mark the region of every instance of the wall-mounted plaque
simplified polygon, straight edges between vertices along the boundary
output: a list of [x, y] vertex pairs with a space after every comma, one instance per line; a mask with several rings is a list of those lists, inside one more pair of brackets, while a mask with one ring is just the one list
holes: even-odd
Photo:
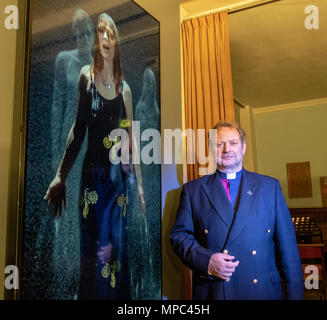
[[310, 162], [300, 162], [296, 163], [286, 163], [287, 170], [289, 198], [312, 198], [312, 186], [311, 179]]

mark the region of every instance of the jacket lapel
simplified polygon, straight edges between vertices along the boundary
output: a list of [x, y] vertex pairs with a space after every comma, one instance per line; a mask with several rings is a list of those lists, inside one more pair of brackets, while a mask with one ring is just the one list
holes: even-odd
[[217, 172], [210, 176], [207, 182], [201, 185], [211, 204], [219, 216], [228, 228], [230, 227], [233, 220], [233, 209], [231, 204], [224, 189], [219, 177]]
[[245, 226], [251, 220], [251, 216], [253, 216], [254, 212], [254, 205], [257, 192], [257, 187], [251, 180], [247, 171], [243, 168], [243, 173], [242, 180], [239, 193], [239, 204], [237, 209], [235, 218], [230, 234], [228, 242], [232, 242], [239, 234]]

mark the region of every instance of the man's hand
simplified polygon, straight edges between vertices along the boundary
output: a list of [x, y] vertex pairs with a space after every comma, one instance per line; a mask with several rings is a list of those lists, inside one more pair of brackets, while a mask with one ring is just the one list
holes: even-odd
[[209, 262], [208, 273], [209, 274], [221, 279], [225, 280], [230, 278], [235, 270], [239, 263], [239, 261], [232, 262], [232, 261], [235, 257], [227, 254], [221, 253], [217, 253], [212, 255]]

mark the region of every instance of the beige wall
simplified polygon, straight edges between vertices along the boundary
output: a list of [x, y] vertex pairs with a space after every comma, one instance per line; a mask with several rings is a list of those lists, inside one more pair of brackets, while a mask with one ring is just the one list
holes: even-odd
[[[161, 128], [182, 128], [181, 85], [180, 21], [179, 1], [173, 0], [137, 0], [136, 2], [160, 21], [161, 39], [161, 113]], [[1, 20], [5, 5], [17, 4], [18, 0], [2, 1], [0, 6], [0, 34], [4, 50], [1, 50], [0, 67], [6, 77], [1, 77], [0, 82], [1, 97], [0, 140], [0, 223], [0, 299], [3, 299], [3, 273], [5, 266], [6, 231], [8, 215], [8, 192], [10, 165], [11, 151], [17, 149], [16, 144], [12, 145], [12, 130], [14, 105], [16, 45], [16, 31], [6, 30]], [[163, 215], [162, 232], [163, 295], [171, 299], [179, 299], [183, 297], [184, 287], [183, 266], [173, 253], [168, 242], [168, 234], [173, 222], [178, 203], [183, 176], [182, 166], [169, 165], [162, 167], [162, 211]], [[23, 56], [24, 52], [20, 50], [19, 55]], [[10, 215], [15, 215], [15, 212], [10, 212]], [[16, 207], [15, 203], [10, 206]], [[18, 80], [16, 79], [16, 90]], [[11, 172], [11, 181], [13, 177]]]
[[243, 160], [243, 164], [246, 169], [252, 171], [257, 172], [257, 160], [256, 147], [255, 128], [253, 108], [247, 106], [240, 108], [240, 114], [239, 119], [234, 119], [241, 124], [246, 133], [246, 152]]
[[[273, 176], [280, 180], [283, 192], [289, 207], [321, 207], [320, 182], [320, 176], [327, 176], [327, 147], [326, 130], [327, 108], [327, 99], [320, 99], [322, 100], [311, 101], [269, 108], [265, 111], [261, 109], [257, 109], [254, 115], [257, 149], [257, 154], [258, 172]], [[313, 198], [291, 199], [288, 198], [288, 191], [286, 163], [297, 162], [304, 162], [310, 160]]]
[[[170, 128], [182, 128], [182, 108], [181, 67], [180, 14], [179, 1], [173, 0], [137, 0], [136, 2], [156, 18], [160, 21], [161, 79], [161, 129]], [[183, 267], [181, 263], [173, 253], [168, 239], [170, 230], [174, 221], [178, 203], [179, 203], [180, 187], [183, 181], [183, 169], [182, 165], [163, 165], [161, 182], [162, 190], [162, 269], [163, 296], [169, 299], [179, 299], [183, 298], [184, 292], [184, 280]]]

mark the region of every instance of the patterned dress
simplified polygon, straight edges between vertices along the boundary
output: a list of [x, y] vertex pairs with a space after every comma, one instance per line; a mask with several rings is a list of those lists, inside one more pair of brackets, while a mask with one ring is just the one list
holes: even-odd
[[[126, 119], [125, 107], [122, 93], [123, 83], [120, 94], [111, 100], [105, 99], [97, 90], [91, 77], [91, 84], [89, 89], [83, 89], [83, 80], [80, 84], [80, 93], [78, 113], [75, 124], [87, 128], [88, 134], [88, 146], [83, 165], [80, 202], [81, 240], [81, 273], [79, 291], [79, 299], [108, 299], [112, 300], [119, 299], [130, 299], [130, 293], [128, 269], [128, 255], [126, 207], [128, 203], [128, 198], [125, 173], [121, 169], [121, 165], [112, 164], [109, 158], [109, 152], [118, 147], [119, 140], [110, 138], [109, 135], [112, 130], [120, 128]], [[98, 254], [102, 251], [110, 252], [110, 258], [103, 263], [99, 258]]]

